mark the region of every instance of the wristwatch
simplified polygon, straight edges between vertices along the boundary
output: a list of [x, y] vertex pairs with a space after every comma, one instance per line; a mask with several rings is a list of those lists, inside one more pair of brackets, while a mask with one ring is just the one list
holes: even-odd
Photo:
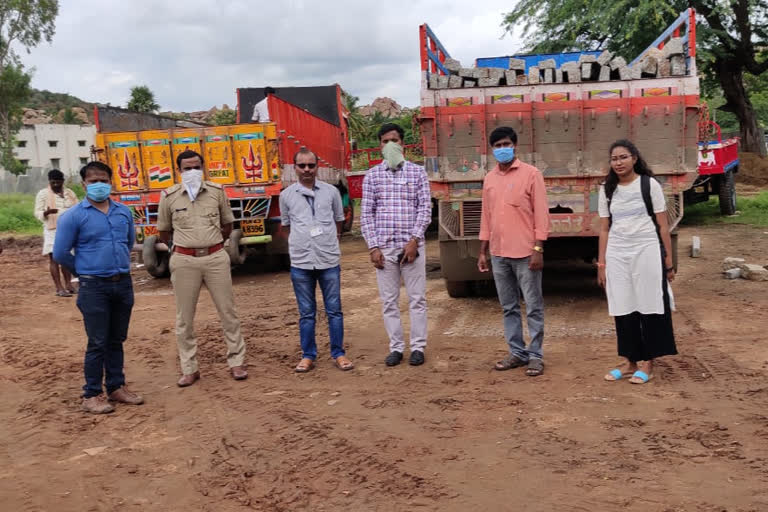
[[534, 246], [533, 249], [535, 251], [543, 254], [544, 250], [541, 246]]

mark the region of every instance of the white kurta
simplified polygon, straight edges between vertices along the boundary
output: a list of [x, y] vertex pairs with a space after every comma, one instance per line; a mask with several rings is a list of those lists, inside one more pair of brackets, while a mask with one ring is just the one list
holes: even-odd
[[[664, 308], [662, 284], [663, 272], [660, 246], [654, 223], [648, 213], [642, 197], [640, 176], [631, 183], [617, 186], [611, 202], [612, 224], [609, 232], [606, 254], [606, 290], [610, 316], [621, 316], [636, 312], [643, 314], [664, 314]], [[666, 208], [662, 187], [655, 179], [651, 179], [650, 188], [654, 213], [664, 212]], [[610, 216], [604, 187], [601, 187], [599, 197], [599, 216], [605, 218]]]

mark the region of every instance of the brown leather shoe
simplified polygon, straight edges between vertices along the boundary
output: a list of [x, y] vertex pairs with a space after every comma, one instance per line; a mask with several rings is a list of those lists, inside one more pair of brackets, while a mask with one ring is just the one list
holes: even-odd
[[199, 370], [191, 374], [185, 374], [178, 380], [177, 385], [180, 387], [185, 387], [189, 386], [193, 384], [200, 379], [200, 375]]
[[234, 380], [243, 380], [247, 379], [248, 375], [247, 371], [246, 371], [244, 366], [237, 366], [230, 368], [230, 372]]
[[113, 405], [109, 404], [104, 395], [98, 395], [90, 398], [84, 398], [81, 407], [84, 412], [96, 414], [101, 414], [112, 413], [115, 409]]
[[116, 402], [133, 405], [139, 405], [144, 403], [143, 398], [139, 395], [130, 391], [124, 386], [109, 394], [108, 399]]

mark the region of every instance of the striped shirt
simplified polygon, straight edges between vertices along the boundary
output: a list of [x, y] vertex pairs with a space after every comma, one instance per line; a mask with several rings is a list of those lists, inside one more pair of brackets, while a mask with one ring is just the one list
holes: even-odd
[[369, 248], [402, 248], [413, 238], [422, 239], [431, 219], [431, 200], [429, 182], [424, 168], [407, 160], [399, 170], [391, 170], [385, 162], [371, 168], [366, 174], [363, 183], [363, 193], [361, 211], [361, 230]]

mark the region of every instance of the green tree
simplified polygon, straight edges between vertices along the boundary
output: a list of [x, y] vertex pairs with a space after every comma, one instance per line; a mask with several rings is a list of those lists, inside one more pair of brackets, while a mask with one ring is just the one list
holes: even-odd
[[130, 99], [127, 105], [127, 109], [138, 112], [147, 113], [154, 113], [158, 111], [160, 107], [155, 101], [154, 93], [145, 85], [135, 86], [130, 89]]
[[727, 2], [714, 0], [571, 0], [519, 0], [510, 12], [504, 16], [502, 26], [509, 32], [521, 25], [528, 50], [535, 52], [557, 52], [569, 50], [592, 50], [609, 49], [626, 56], [636, 56], [649, 45], [685, 8], [692, 7], [698, 12], [697, 43], [699, 50], [697, 61], [704, 73], [719, 84], [725, 102], [720, 109], [734, 114], [739, 122], [743, 149], [765, 155], [765, 147], [756, 111], [745, 86], [745, 72], [758, 77], [768, 70], [768, 0], [731, 0]]
[[64, 124], [81, 124], [71, 107], [68, 107], [63, 110], [61, 117], [61, 122]]
[[13, 151], [16, 134], [21, 125], [22, 106], [30, 95], [30, 75], [25, 72], [20, 59], [13, 47], [20, 47], [28, 52], [42, 41], [51, 42], [55, 29], [55, 19], [58, 13], [58, 0], [1, 0], [0, 5], [0, 166], [13, 173], [23, 173], [26, 168], [15, 159]]
[[236, 123], [237, 115], [237, 111], [230, 109], [218, 110], [213, 116], [212, 121], [213, 125], [231, 125]]
[[367, 121], [363, 115], [360, 112], [358, 104], [359, 99], [360, 98], [349, 93], [342, 89], [342, 99], [344, 106], [348, 113], [347, 119], [349, 128], [349, 138], [357, 141], [358, 145], [362, 142], [361, 137], [366, 128]]

